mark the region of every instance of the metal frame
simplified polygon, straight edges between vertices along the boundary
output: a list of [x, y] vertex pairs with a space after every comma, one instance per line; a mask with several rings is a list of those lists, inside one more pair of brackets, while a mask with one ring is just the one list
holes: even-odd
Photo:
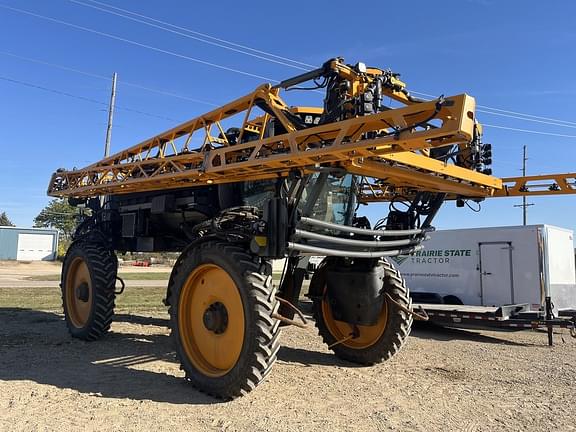
[[[501, 186], [493, 188], [470, 188], [465, 194], [449, 193], [446, 199], [451, 200], [459, 198], [473, 198], [535, 196], [568, 195], [576, 194], [576, 173], [566, 173], [562, 174], [555, 174], [520, 177], [506, 177], [499, 179]], [[369, 176], [362, 179], [360, 189], [359, 200], [364, 203], [390, 201], [397, 193], [410, 198], [414, 193], [414, 189], [410, 185], [401, 183], [393, 185], [379, 182], [378, 179]], [[473, 172], [453, 165], [446, 165], [446, 172], [455, 177], [463, 171]], [[404, 158], [412, 157], [413, 154], [401, 153]], [[436, 187], [441, 186], [442, 179], [437, 179]], [[426, 162], [433, 164], [439, 162], [431, 159]]]
[[[276, 178], [297, 170], [305, 173], [320, 165], [339, 167], [355, 174], [377, 178], [400, 186], [426, 190], [446, 191], [457, 194], [491, 195], [502, 187], [499, 179], [470, 170], [434, 160], [426, 155], [428, 149], [455, 144], [467, 145], [474, 137], [474, 99], [466, 95], [449, 97], [441, 104], [437, 101], [416, 103], [400, 108], [313, 127], [297, 130], [289, 119], [290, 108], [278, 97], [279, 89], [264, 84], [251, 93], [209, 113], [182, 124], [166, 132], [82, 169], [56, 172], [52, 176], [48, 190], [49, 196], [70, 197], [91, 197], [99, 195], [150, 191], [213, 184]], [[234, 145], [228, 142], [222, 124], [222, 120], [243, 113], [244, 117], [240, 138], [247, 132], [258, 133], [259, 139]], [[255, 106], [271, 112], [288, 132], [281, 135], [264, 138], [269, 114], [252, 117]], [[203, 135], [200, 148], [190, 149], [194, 133]], [[441, 125], [431, 128], [420, 124], [431, 117], [440, 121]], [[212, 135], [215, 127], [220, 136]]]
[[576, 337], [576, 312], [567, 313], [558, 317], [546, 317], [543, 311], [531, 311], [528, 304], [515, 304], [498, 307], [472, 307], [461, 305], [427, 304], [414, 304], [413, 308], [422, 307], [432, 323], [463, 328], [482, 329], [487, 328], [497, 330], [507, 330], [546, 329], [548, 333], [548, 345], [553, 346], [552, 333], [553, 328], [569, 329], [571, 337]]
[[576, 173], [566, 173], [564, 174], [555, 174], [531, 176], [502, 178], [503, 188], [495, 192], [494, 197], [524, 196], [541, 195], [555, 195], [576, 194]]
[[[363, 202], [387, 201], [399, 195], [412, 198], [419, 191], [447, 193], [446, 199], [533, 195], [576, 194], [576, 173], [501, 179], [430, 157], [430, 149], [456, 144], [463, 155], [470, 154], [471, 147], [480, 144], [481, 127], [475, 120], [475, 100], [469, 96], [461, 95], [430, 101], [419, 100], [411, 96], [396, 73], [359, 64], [351, 67], [338, 58], [328, 61], [320, 68], [286, 80], [276, 85], [264, 84], [245, 96], [87, 167], [70, 171], [60, 170], [52, 176], [48, 190], [50, 196], [85, 198], [101, 195], [152, 191], [212, 184], [269, 179], [286, 176], [295, 169], [304, 175], [317, 166], [337, 167], [361, 176], [359, 200]], [[347, 83], [342, 102], [344, 109], [353, 108], [352, 101], [362, 97], [372, 86], [377, 85], [379, 98], [386, 96], [404, 105], [400, 108], [390, 109], [367, 115], [346, 115], [344, 119], [310, 127], [294, 124], [297, 114], [309, 112], [322, 116], [323, 108], [289, 107], [279, 95], [280, 91], [303, 82], [336, 76]], [[228, 139], [223, 125], [226, 120], [235, 115], [243, 117], [236, 144]], [[275, 136], [267, 131], [272, 119], [280, 125], [285, 133]], [[201, 140], [193, 146], [199, 134]], [[245, 139], [248, 134], [256, 140]]]

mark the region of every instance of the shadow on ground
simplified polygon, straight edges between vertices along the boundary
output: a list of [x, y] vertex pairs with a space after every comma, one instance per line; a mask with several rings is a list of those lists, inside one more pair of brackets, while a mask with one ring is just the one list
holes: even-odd
[[[58, 313], [16, 308], [0, 308], [0, 373], [0, 381], [29, 380], [42, 384], [52, 385], [59, 388], [76, 390], [85, 394], [113, 398], [124, 398], [181, 404], [211, 404], [220, 402], [196, 390], [182, 379], [168, 330], [169, 323], [168, 319], [129, 314], [119, 314], [115, 316], [115, 322], [158, 327], [162, 328], [141, 333], [112, 331], [103, 339], [93, 342], [86, 342], [71, 338], [66, 329], [62, 316]], [[297, 363], [305, 366], [322, 365], [355, 366], [328, 353], [316, 352], [298, 348], [282, 347], [277, 355], [280, 362]], [[159, 361], [170, 363], [157, 367], [153, 363]], [[162, 372], [171, 369], [171, 374]]]
[[98, 342], [86, 342], [74, 339], [69, 336], [61, 316], [55, 313], [26, 309], [0, 308], [0, 366], [0, 380], [28, 380], [96, 396], [186, 404], [212, 404], [218, 401], [197, 391], [181, 378], [162, 372], [142, 368], [160, 360], [173, 363], [175, 374], [178, 370], [175, 357], [167, 332], [159, 334], [140, 334], [112, 332]]
[[[128, 326], [123, 328], [124, 332], [114, 331], [98, 342], [84, 342], [70, 337], [60, 314], [20, 308], [0, 308], [0, 381], [28, 380], [61, 388], [75, 390], [84, 394], [113, 398], [123, 398], [182, 404], [212, 404], [221, 402], [197, 391], [182, 379], [169, 335], [167, 319], [130, 314], [120, 314], [116, 316], [116, 322], [155, 327], [134, 331]], [[420, 326], [411, 333], [413, 337], [440, 341], [465, 340], [476, 342], [522, 346], [527, 345], [466, 330], [428, 326]], [[308, 367], [314, 365], [353, 367], [357, 365], [339, 359], [330, 353], [283, 346], [278, 353], [278, 359], [282, 362]]]
[[522, 343], [483, 334], [470, 330], [448, 327], [444, 327], [429, 323], [419, 323], [412, 328], [411, 336], [421, 339], [430, 339], [443, 342], [454, 340], [460, 340], [483, 343], [496, 344], [515, 346], [532, 346], [533, 344]]
[[[286, 346], [282, 346], [278, 354], [278, 360], [290, 363], [298, 363], [304, 366], [322, 365], [325, 366], [337, 366], [358, 367], [358, 365], [339, 359], [330, 353], [313, 351], [300, 348], [295, 348]], [[116, 314], [114, 318], [115, 322], [122, 322], [141, 325], [148, 325], [159, 326], [169, 328], [170, 324], [169, 318], [167, 319], [130, 314]]]

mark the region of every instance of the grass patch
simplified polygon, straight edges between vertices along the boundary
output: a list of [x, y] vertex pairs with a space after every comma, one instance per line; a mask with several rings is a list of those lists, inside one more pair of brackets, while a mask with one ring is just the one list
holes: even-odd
[[[41, 310], [62, 311], [62, 305], [60, 288], [56, 287], [44, 287], [0, 288], [0, 308], [17, 308]], [[116, 297], [116, 312], [155, 311], [163, 311], [167, 309], [162, 302], [166, 291], [166, 287], [134, 287], [127, 287], [124, 293]], [[128, 280], [153, 280], [168, 279], [170, 273], [124, 273], [120, 276]], [[280, 274], [274, 273], [273, 278], [275, 284], [279, 284]], [[49, 275], [57, 277], [54, 279], [44, 279], [32, 278], [29, 280], [59, 280], [59, 275]], [[145, 278], [137, 279], [132, 279], [126, 275], [141, 276], [145, 276]]]
[[[125, 272], [127, 273], [120, 272], [118, 275], [125, 280], [169, 280], [170, 272]], [[49, 275], [39, 275], [27, 277], [26, 280], [35, 281], [60, 281], [60, 274], [51, 274]]]
[[[60, 289], [55, 287], [33, 287], [29, 288], [0, 288], [0, 308], [17, 308], [41, 310], [56, 310], [61, 311], [62, 306]], [[116, 312], [149, 311], [161, 311], [166, 309], [162, 302], [166, 289], [161, 287], [131, 287], [126, 289], [124, 293], [116, 297]]]
[[0, 308], [19, 308], [32, 309], [55, 310], [61, 309], [62, 305], [60, 295], [60, 289], [56, 287], [48, 288], [40, 288], [0, 288]]
[[[120, 272], [118, 275], [125, 280], [168, 280], [170, 276], [170, 272]], [[29, 276], [24, 280], [35, 281], [60, 281], [60, 274], [50, 274], [48, 275], [43, 275]], [[273, 278], [276, 283], [280, 281], [281, 273], [273, 272]]]

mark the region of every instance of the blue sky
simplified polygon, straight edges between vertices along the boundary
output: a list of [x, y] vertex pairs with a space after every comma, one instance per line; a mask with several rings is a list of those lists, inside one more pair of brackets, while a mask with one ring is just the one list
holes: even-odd
[[[485, 127], [485, 141], [493, 143], [494, 173], [499, 176], [519, 176], [523, 145], [529, 146], [528, 174], [576, 171], [576, 118], [573, 99], [576, 94], [574, 47], [576, 43], [576, 3], [567, 1], [509, 1], [484, 0], [406, 1], [392, 5], [382, 2], [352, 4], [343, 2], [289, 2], [277, 6], [274, 2], [252, 1], [248, 3], [220, 2], [101, 0], [109, 4], [239, 44], [318, 66], [330, 57], [343, 56], [350, 64], [361, 60], [370, 65], [399, 71], [411, 90], [436, 95], [451, 95], [465, 92], [475, 97], [479, 105], [574, 123], [563, 123], [540, 119], [536, 122], [478, 112], [478, 118], [485, 124], [533, 131], [532, 133]], [[59, 167], [81, 167], [102, 157], [106, 121], [106, 106], [110, 90], [110, 80], [84, 75], [45, 64], [49, 63], [105, 77], [119, 73], [117, 104], [111, 150], [119, 150], [171, 127], [252, 90], [264, 80], [194, 62], [191, 58], [278, 80], [298, 74], [299, 70], [210, 45], [89, 8], [69, 0], [0, 0], [0, 119], [1, 135], [0, 206], [18, 226], [27, 226], [48, 201], [45, 192], [51, 173]], [[521, 224], [519, 199], [488, 199], [478, 214], [449, 202], [441, 211], [435, 224], [440, 228]], [[576, 230], [576, 196], [563, 198], [530, 198], [529, 223], [548, 223]], [[157, 48], [153, 50], [1, 7], [17, 8]], [[185, 97], [179, 98], [145, 90], [129, 84], [134, 84]], [[382, 209], [374, 205], [365, 211], [374, 220]], [[36, 88], [41, 87], [81, 98], [75, 98]], [[169, 51], [189, 58], [176, 57], [157, 50]]]

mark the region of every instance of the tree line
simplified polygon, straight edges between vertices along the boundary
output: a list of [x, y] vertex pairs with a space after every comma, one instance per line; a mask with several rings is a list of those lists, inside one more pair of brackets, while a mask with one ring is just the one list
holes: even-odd
[[[53, 199], [40, 212], [34, 219], [34, 227], [41, 227], [57, 229], [61, 234], [63, 240], [69, 240], [73, 234], [77, 221], [78, 209], [69, 205], [66, 199]], [[9, 226], [14, 227], [15, 225], [11, 220], [5, 211], [0, 211], [0, 226]]]

